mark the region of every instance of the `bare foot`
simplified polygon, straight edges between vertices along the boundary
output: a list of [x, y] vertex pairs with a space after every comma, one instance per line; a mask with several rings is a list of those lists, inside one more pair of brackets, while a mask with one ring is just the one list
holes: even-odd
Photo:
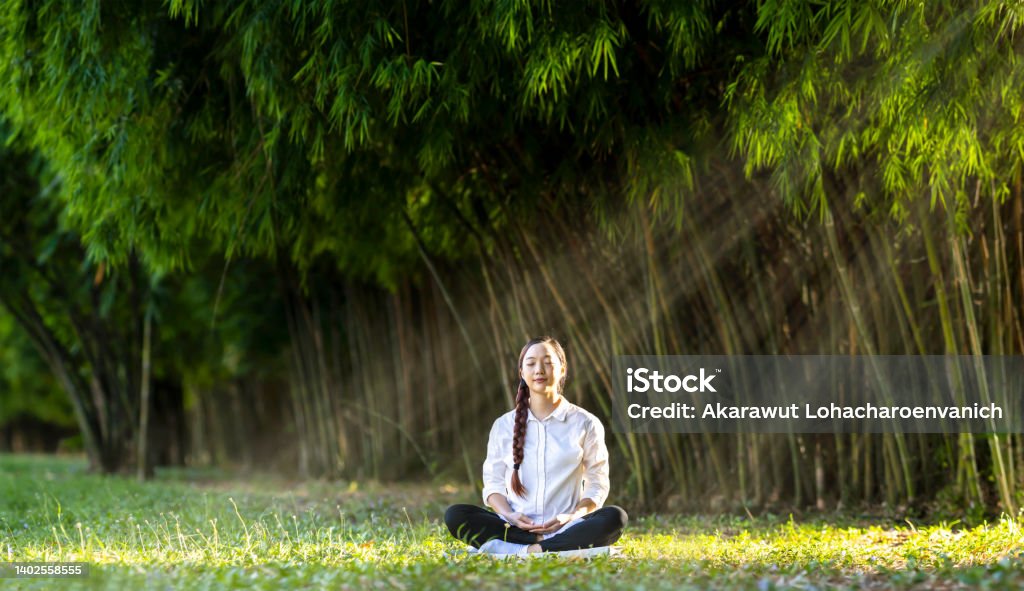
[[528, 547], [527, 552], [529, 553], [533, 553], [542, 552], [542, 548], [541, 548], [540, 544], [533, 544]]

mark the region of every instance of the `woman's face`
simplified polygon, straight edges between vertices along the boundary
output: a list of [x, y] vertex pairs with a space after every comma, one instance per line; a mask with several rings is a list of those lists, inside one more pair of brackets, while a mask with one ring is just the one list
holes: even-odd
[[522, 378], [527, 384], [531, 392], [541, 395], [557, 393], [559, 383], [566, 370], [560, 360], [554, 347], [549, 343], [539, 343], [531, 346], [525, 354], [520, 372]]

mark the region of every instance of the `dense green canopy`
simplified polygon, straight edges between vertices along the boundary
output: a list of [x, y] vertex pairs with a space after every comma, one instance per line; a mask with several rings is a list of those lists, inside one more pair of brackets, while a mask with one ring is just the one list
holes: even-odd
[[[461, 419], [445, 423], [437, 409], [459, 399], [454, 347], [463, 346], [477, 386], [509, 368], [485, 357], [476, 334], [500, 357], [509, 341], [557, 314], [593, 377], [597, 403], [608, 401], [607, 359], [622, 350], [761, 352], [1013, 352], [1021, 348], [1019, 242], [1024, 144], [1021, 2], [934, 2], [823, 0], [576, 2], [559, 5], [510, 0], [82, 2], [0, 0], [0, 117], [9, 149], [1, 153], [9, 207], [28, 204], [1, 223], [4, 267], [19, 270], [0, 296], [42, 347], [56, 343], [46, 362], [65, 371], [80, 422], [108, 470], [124, 466], [149, 388], [146, 323], [157, 318], [155, 380], [171, 375], [212, 417], [218, 408], [241, 409], [242, 374], [287, 357], [288, 400], [251, 410], [259, 429], [287, 407], [302, 473], [335, 475], [362, 458], [400, 470], [390, 451], [430, 466], [422, 442], [466, 449], [458, 427], [477, 421], [484, 406], [460, 405]], [[735, 457], [741, 491], [769, 448], [774, 492], [755, 477], [756, 496], [779, 496], [789, 453], [795, 499], [811, 490], [802, 453], [813, 448], [816, 493], [823, 492], [826, 462], [842, 473], [845, 459], [863, 468], [837, 475], [844, 499], [875, 494], [875, 469], [893, 484], [885, 498], [914, 497], [918, 467], [945, 470], [950, 457], [963, 498], [981, 501], [983, 472], [989, 468], [1004, 509], [1013, 510], [1013, 465], [1024, 446], [995, 436], [980, 460], [971, 438], [931, 442], [891, 437], [814, 443], [747, 441], [619, 441], [641, 497], [659, 477], [692, 478], [691, 465], [714, 471], [721, 494], [732, 494], [730, 457]], [[460, 310], [444, 264], [464, 272], [469, 304]], [[74, 285], [63, 293], [33, 274], [39, 265]], [[557, 258], [534, 244], [561, 232]], [[892, 239], [890, 221], [920, 230]], [[917, 203], [950, 206], [933, 218]], [[581, 229], [594, 224], [606, 231], [599, 241]], [[420, 292], [408, 278], [432, 275]], [[286, 329], [290, 355], [279, 355]], [[363, 281], [390, 291], [364, 291]], [[1018, 207], [999, 209], [1011, 195]]]
[[722, 140], [743, 158], [750, 174], [767, 167], [776, 176], [781, 198], [816, 205], [824, 198], [822, 171], [849, 173], [863, 193], [869, 180], [857, 172], [879, 167], [887, 206], [896, 210], [929, 185], [934, 196], [953, 197], [981, 181], [987, 194], [1003, 198], [1019, 172], [1024, 143], [1019, 57], [1021, 9], [1016, 2], [880, 2], [776, 0], [747, 4], [716, 2], [582, 2], [556, 8], [547, 2], [202, 2], [88, 2], [71, 11], [58, 2], [3, 2], [0, 16], [2, 109], [59, 170], [71, 217], [80, 224], [93, 257], [120, 259], [136, 244], [145, 258], [163, 265], [187, 264], [190, 241], [203, 234], [226, 252], [287, 253], [302, 264], [325, 252], [351, 271], [388, 281], [416, 252], [400, 213], [408, 210], [433, 249], [456, 255], [460, 247], [451, 227], [434, 220], [458, 211], [492, 221], [502, 215], [494, 200], [506, 196], [627, 195], [672, 204], [692, 182], [695, 145]]
[[[70, 218], [79, 225], [94, 258], [121, 260], [133, 245], [158, 266], [188, 265], [191, 241], [207, 237], [228, 253], [288, 254], [304, 267], [323, 252], [345, 270], [389, 282], [416, 257], [404, 211], [433, 251], [458, 256], [467, 223], [509, 224], [497, 201], [515, 194], [521, 206], [537, 195], [584, 196], [595, 209], [607, 206], [601, 195], [641, 197], [661, 206], [677, 203], [692, 183], [696, 158], [721, 142], [743, 158], [749, 174], [766, 168], [776, 178], [780, 196], [803, 208], [824, 202], [826, 172], [846, 175], [859, 197], [900, 213], [904, 201], [926, 192], [945, 198], [975, 191], [974, 180], [990, 195], [1002, 198], [1019, 173], [1024, 144], [1019, 56], [1021, 9], [1015, 2], [933, 3], [775, 0], [748, 4], [717, 2], [581, 2], [560, 6], [542, 2], [260, 2], [87, 3], [72, 12], [56, 2], [3, 2], [0, 18], [0, 75], [5, 81], [0, 107], [47, 157], [61, 176]], [[881, 192], [874, 193], [864, 170], [881, 170]]]

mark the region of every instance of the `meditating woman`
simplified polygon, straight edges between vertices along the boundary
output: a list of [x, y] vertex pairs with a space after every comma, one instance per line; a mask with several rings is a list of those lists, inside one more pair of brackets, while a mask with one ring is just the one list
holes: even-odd
[[609, 546], [619, 539], [627, 522], [627, 513], [618, 506], [603, 506], [609, 492], [608, 454], [602, 422], [591, 413], [570, 402], [562, 395], [567, 375], [566, 355], [562, 346], [550, 336], [529, 340], [521, 351], [519, 359], [519, 382], [514, 409], [500, 416], [491, 428], [483, 471], [483, 501], [496, 512], [468, 504], [451, 505], [446, 511], [445, 522], [453, 536], [485, 552], [500, 554], [524, 554]]

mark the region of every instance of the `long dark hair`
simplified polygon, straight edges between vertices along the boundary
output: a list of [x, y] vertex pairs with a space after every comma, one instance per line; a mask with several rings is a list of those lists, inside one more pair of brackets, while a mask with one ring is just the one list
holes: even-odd
[[[522, 463], [527, 421], [527, 412], [529, 408], [530, 392], [528, 385], [520, 376], [515, 403], [515, 413], [513, 443], [513, 460], [514, 464], [511, 484], [513, 492], [521, 497], [525, 496], [526, 490], [519, 477], [519, 469]], [[558, 393], [562, 394], [568, 373], [565, 352], [560, 343], [551, 336], [543, 336], [529, 340], [521, 351], [516, 372], [521, 371], [525, 355], [534, 344], [548, 343], [552, 345], [565, 371], [558, 383]]]

